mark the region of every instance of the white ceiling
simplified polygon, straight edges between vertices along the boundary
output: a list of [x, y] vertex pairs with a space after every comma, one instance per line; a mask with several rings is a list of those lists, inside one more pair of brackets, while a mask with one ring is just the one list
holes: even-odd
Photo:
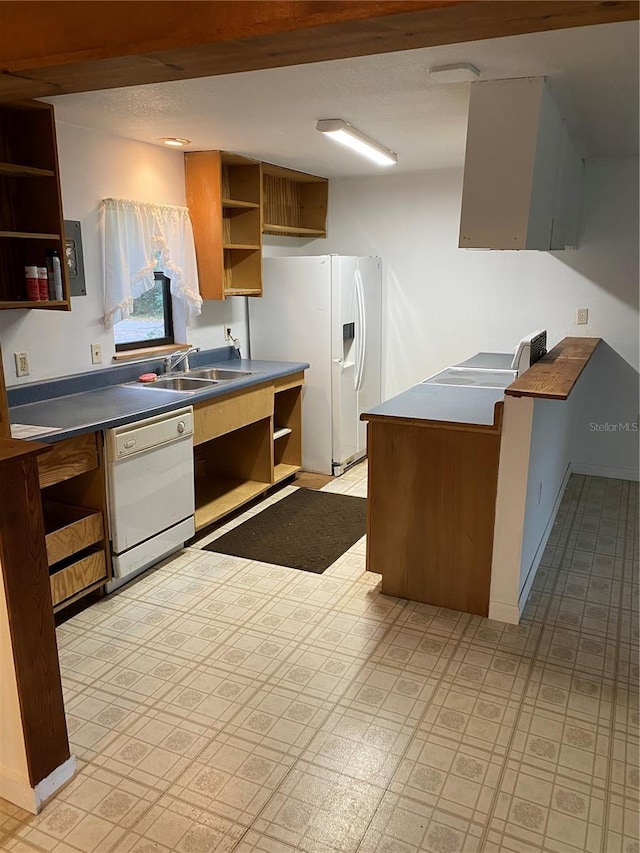
[[379, 174], [381, 170], [314, 130], [317, 118], [342, 118], [398, 153], [398, 162], [392, 172], [406, 172], [452, 166], [463, 163], [470, 84], [435, 84], [427, 72], [432, 65], [469, 61], [481, 70], [481, 79], [547, 75], [557, 102], [585, 156], [631, 156], [638, 153], [638, 22], [628, 22], [570, 29], [230, 75], [60, 96], [46, 99], [55, 104], [57, 119], [153, 144], [166, 135], [191, 139], [187, 150], [218, 149], [238, 152], [271, 162], [327, 176]]

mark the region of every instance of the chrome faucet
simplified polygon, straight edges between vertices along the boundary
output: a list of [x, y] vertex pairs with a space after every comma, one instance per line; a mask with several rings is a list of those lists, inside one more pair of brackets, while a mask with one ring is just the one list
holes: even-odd
[[[180, 364], [184, 361], [184, 371], [188, 371], [189, 367], [188, 356], [193, 353], [201, 351], [199, 347], [190, 347], [189, 349], [166, 357], [163, 361], [165, 373], [168, 373], [172, 371]], [[173, 359], [176, 354], [178, 356], [175, 361]]]

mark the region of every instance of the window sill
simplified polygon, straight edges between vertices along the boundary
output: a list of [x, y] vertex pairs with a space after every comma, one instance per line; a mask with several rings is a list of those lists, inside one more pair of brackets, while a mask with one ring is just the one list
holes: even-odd
[[183, 343], [178, 343], [159, 346], [142, 348], [133, 350], [129, 350], [118, 352], [112, 357], [112, 361], [116, 362], [133, 361], [176, 352], [182, 350], [189, 348], [191, 344]]

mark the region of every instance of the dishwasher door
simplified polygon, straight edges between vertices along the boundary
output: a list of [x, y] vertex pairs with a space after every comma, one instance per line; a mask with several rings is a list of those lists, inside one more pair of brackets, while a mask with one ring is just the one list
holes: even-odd
[[193, 432], [193, 409], [189, 407], [177, 411], [106, 431], [107, 473], [110, 525], [113, 554], [118, 555], [168, 530], [194, 515], [194, 477], [192, 440]]

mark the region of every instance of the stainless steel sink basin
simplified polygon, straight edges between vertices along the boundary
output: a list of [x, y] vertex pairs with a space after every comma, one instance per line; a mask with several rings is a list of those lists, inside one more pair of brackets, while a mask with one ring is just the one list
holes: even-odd
[[152, 382], [142, 384], [142, 387], [158, 390], [167, 390], [187, 392], [195, 392], [204, 390], [208, 387], [219, 383], [213, 379], [178, 376], [167, 376], [161, 377]]
[[202, 380], [231, 381], [259, 373], [261, 371], [253, 371], [229, 369], [209, 368], [190, 370], [188, 376]]

